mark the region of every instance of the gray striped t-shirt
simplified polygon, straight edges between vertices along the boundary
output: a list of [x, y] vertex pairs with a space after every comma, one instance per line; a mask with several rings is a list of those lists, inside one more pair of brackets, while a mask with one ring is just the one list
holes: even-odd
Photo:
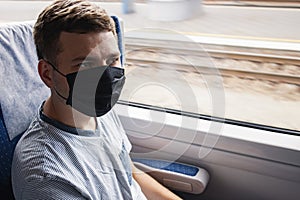
[[128, 154], [131, 149], [131, 145], [120, 122], [118, 117], [113, 110], [102, 116], [97, 119], [97, 127], [96, 131], [88, 131], [73, 128], [51, 119], [44, 115], [41, 108], [38, 114], [20, 140], [15, 149], [12, 167], [12, 182], [14, 194], [17, 200], [22, 199], [78, 199], [109, 200], [134, 199], [141, 200], [146, 199], [139, 186], [132, 176], [130, 158]]

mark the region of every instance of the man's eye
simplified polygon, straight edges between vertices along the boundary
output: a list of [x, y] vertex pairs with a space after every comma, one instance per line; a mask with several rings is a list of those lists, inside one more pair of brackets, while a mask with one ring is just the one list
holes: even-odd
[[85, 63], [81, 63], [80, 62], [79, 67], [87, 68], [90, 68], [95, 67], [95, 64], [90, 62], [83, 62]]

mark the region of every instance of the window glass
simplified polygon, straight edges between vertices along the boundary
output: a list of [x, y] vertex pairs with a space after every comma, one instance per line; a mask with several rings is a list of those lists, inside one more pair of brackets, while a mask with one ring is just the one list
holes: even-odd
[[[124, 89], [122, 93], [121, 100], [131, 102], [135, 102], [175, 110], [192, 113], [201, 113], [209, 116], [224, 117], [224, 110], [225, 104], [223, 83], [223, 79], [219, 71], [215, 66], [211, 58], [200, 44], [196, 43], [188, 37], [182, 34], [168, 30], [148, 28], [131, 31], [125, 33], [126, 37], [125, 41], [126, 47], [125, 57], [126, 59], [126, 75], [127, 77]], [[141, 36], [143, 37], [137, 40]]]
[[[183, 112], [229, 119], [285, 129], [300, 131], [300, 60], [300, 30], [299, 21], [300, 17], [299, 6], [299, 1], [275, 3], [252, 3], [248, 1], [229, 1], [225, 6], [209, 0], [201, 1], [200, 7], [190, 8], [190, 12], [197, 13], [187, 19], [180, 19], [164, 21], [161, 14], [167, 13], [167, 9], [160, 13], [159, 7], [152, 13], [154, 7], [150, 7], [150, 3], [155, 1], [134, 1], [131, 5], [123, 3], [128, 1], [96, 1], [109, 12], [117, 15], [123, 19], [125, 32], [126, 83], [121, 96], [121, 101], [139, 103]], [[16, 1], [0, 1], [0, 23], [14, 21], [34, 20], [49, 1]], [[133, 13], [125, 13], [124, 6], [132, 6]], [[199, 12], [194, 11], [199, 8]]]
[[[224, 118], [248, 123], [300, 131], [300, 69], [299, 55], [300, 49], [300, 34], [294, 34], [300, 31], [296, 18], [300, 18], [300, 13], [298, 9], [272, 4], [268, 6], [250, 7], [223, 7], [207, 4], [202, 7], [205, 13], [188, 20], [165, 22], [150, 20], [148, 25], [152, 27], [164, 27], [164, 30], [152, 29], [138, 29], [130, 30], [125, 33], [127, 82], [121, 98], [123, 100], [178, 110], [180, 112], [189, 112]], [[209, 29], [200, 29], [201, 25]]]

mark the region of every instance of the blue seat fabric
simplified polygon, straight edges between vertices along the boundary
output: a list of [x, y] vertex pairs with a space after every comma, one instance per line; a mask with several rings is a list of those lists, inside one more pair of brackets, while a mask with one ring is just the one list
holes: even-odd
[[22, 134], [16, 137], [11, 141], [10, 140], [8, 135], [6, 129], [3, 118], [2, 110], [0, 104], [0, 157], [0, 161], [1, 165], [0, 172], [0, 192], [1, 196], [8, 200], [13, 199], [14, 199], [13, 196], [11, 183], [10, 179], [11, 179], [10, 173], [11, 175], [11, 164], [14, 150], [16, 145]]

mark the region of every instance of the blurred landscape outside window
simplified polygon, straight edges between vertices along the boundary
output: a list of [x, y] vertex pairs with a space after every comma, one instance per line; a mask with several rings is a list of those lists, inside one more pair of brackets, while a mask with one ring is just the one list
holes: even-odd
[[[201, 13], [189, 19], [178, 21], [156, 21], [141, 17], [141, 8], [146, 9], [147, 4], [152, 1], [140, 0], [133, 1], [135, 12], [128, 14], [122, 13], [121, 8], [123, 1], [97, 1], [105, 5], [118, 6], [118, 14], [124, 20], [125, 28], [126, 69], [127, 81], [120, 100], [185, 112], [229, 119], [291, 130], [300, 131], [300, 0], [282, 1], [278, 0], [248, 1], [205, 0], [201, 1]], [[156, 35], [157, 34], [166, 36], [166, 40], [157, 39], [146, 36]], [[257, 48], [253, 47], [253, 41], [268, 48]], [[290, 49], [275, 44], [282, 44], [293, 47]], [[224, 40], [233, 41], [230, 45], [224, 44]], [[22, 5], [24, 1], [16, 0]]]

